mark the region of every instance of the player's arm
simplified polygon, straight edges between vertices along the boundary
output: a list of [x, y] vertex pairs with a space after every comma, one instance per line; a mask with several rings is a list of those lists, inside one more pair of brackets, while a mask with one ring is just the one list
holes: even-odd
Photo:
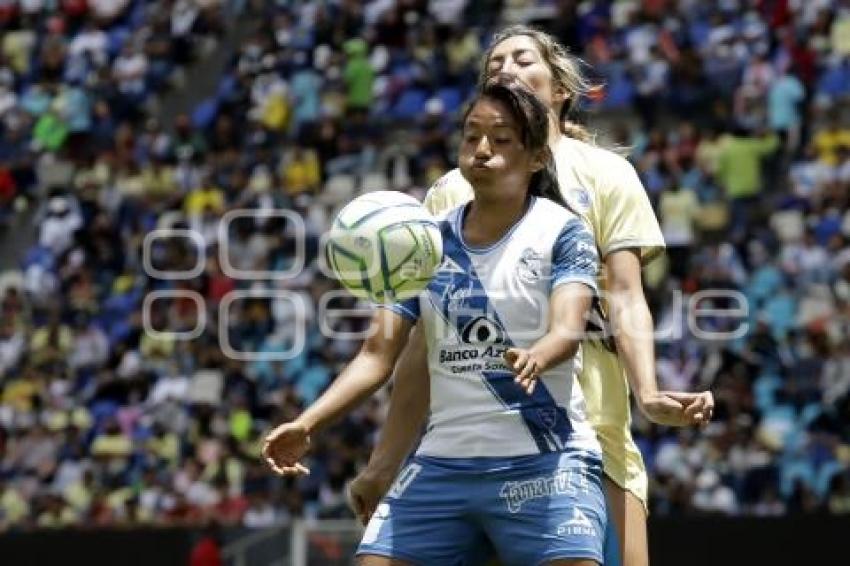
[[[652, 318], [644, 295], [641, 278], [641, 267], [664, 247], [663, 238], [646, 192], [634, 168], [624, 159], [617, 157], [605, 163], [603, 173], [608, 189], [601, 203], [602, 207], [599, 213], [604, 219], [598, 232], [598, 244], [607, 269], [609, 316], [616, 346], [626, 371], [631, 388], [641, 410], [648, 419], [659, 424], [679, 426], [704, 423], [710, 416], [713, 400], [708, 392], [697, 394], [676, 394], [658, 391], [655, 375], [654, 330]], [[719, 166], [724, 167], [723, 156]]]
[[595, 292], [594, 288], [584, 283], [570, 282], [557, 287], [550, 298], [549, 307], [549, 328], [546, 334], [528, 349], [512, 348], [505, 353], [505, 359], [511, 369], [517, 374], [514, 380], [530, 394], [533, 392], [534, 386], [539, 375], [575, 355], [583, 337], [586, 324], [586, 315], [591, 305]]
[[389, 379], [396, 360], [407, 341], [412, 324], [409, 319], [389, 309], [378, 308], [373, 316], [369, 335], [358, 354], [344, 369], [326, 392], [293, 422], [281, 424], [266, 435], [263, 450], [264, 455], [271, 468], [282, 474], [310, 472], [299, 461], [307, 451], [310, 443], [310, 435], [349, 412]]
[[533, 392], [535, 381], [539, 374], [575, 355], [584, 333], [586, 317], [596, 290], [596, 278], [598, 274], [598, 256], [592, 234], [584, 223], [577, 218], [572, 218], [564, 226], [554, 243], [551, 255], [551, 280], [552, 292], [549, 298], [549, 327], [546, 334], [528, 349], [511, 348], [505, 354], [505, 360], [510, 368], [517, 374], [516, 380], [529, 394]]
[[639, 407], [646, 417], [653, 422], [669, 426], [684, 426], [703, 423], [710, 419], [713, 406], [713, 398], [710, 392], [696, 393], [683, 393], [658, 391], [655, 373], [654, 330], [652, 317], [642, 288], [640, 250], [633, 248], [615, 250], [605, 258], [608, 276], [610, 320], [617, 349], [626, 370], [630, 385]]
[[[429, 401], [427, 347], [421, 325], [417, 325], [412, 333], [408, 344], [397, 363], [387, 419], [382, 428], [382, 433], [373, 451], [368, 464], [351, 483], [349, 489], [349, 500], [355, 514], [365, 524], [371, 516], [378, 503], [389, 488], [399, 469], [418, 438], [428, 413]], [[444, 175], [431, 186], [422, 204], [430, 212], [435, 215], [459, 205], [472, 197], [472, 188], [456, 168]]]
[[356, 516], [365, 524], [371, 516], [378, 503], [387, 491], [405, 459], [412, 449], [420, 434], [428, 413], [429, 399], [427, 356], [427, 346], [421, 325], [417, 325], [412, 332], [408, 343], [396, 365], [388, 414], [378, 442], [374, 448], [367, 465], [352, 482], [349, 489], [350, 502]]

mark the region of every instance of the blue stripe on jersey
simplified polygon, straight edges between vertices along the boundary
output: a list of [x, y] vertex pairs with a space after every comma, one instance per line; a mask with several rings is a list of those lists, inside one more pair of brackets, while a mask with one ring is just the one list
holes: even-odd
[[552, 272], [551, 283], [552, 289], [562, 283], [575, 281], [586, 283], [595, 289], [599, 265], [598, 255], [595, 242], [591, 233], [581, 220], [577, 218], [573, 218], [564, 225], [553, 246], [552, 255]]
[[[462, 340], [465, 328], [482, 316], [491, 317], [502, 331], [502, 343], [509, 348], [513, 344], [495, 309], [490, 305], [486, 292], [469, 257], [448, 221], [441, 221], [440, 226], [443, 239], [444, 255], [458, 265], [459, 270], [441, 273], [442, 277], [433, 281], [430, 289], [437, 294], [439, 302], [438, 307], [442, 310], [446, 320], [452, 321], [456, 326], [459, 335]], [[552, 452], [563, 448], [570, 438], [572, 427], [565, 409], [557, 404], [542, 380], [536, 384], [533, 394], [529, 395], [514, 382], [514, 374], [509, 371], [482, 371], [485, 383], [498, 399], [510, 409], [519, 411], [534, 440], [541, 452]], [[455, 299], [453, 312], [449, 313], [449, 290], [466, 287], [471, 291]], [[560, 443], [552, 440], [559, 439]]]

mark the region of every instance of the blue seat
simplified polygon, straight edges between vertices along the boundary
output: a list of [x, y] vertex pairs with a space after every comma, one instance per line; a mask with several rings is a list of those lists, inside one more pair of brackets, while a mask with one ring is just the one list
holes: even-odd
[[218, 103], [216, 99], [212, 98], [208, 98], [199, 104], [194, 110], [192, 114], [192, 124], [198, 129], [208, 129], [212, 124], [218, 111]]
[[779, 271], [771, 265], [767, 265], [760, 268], [753, 274], [748, 283], [745, 292], [749, 300], [753, 303], [758, 304], [767, 299], [772, 295], [780, 288], [782, 281], [782, 277]]
[[118, 26], [108, 32], [108, 51], [112, 57], [116, 56], [121, 50], [126, 40], [130, 37], [131, 33], [130, 29], [124, 26]]
[[412, 120], [422, 113], [428, 97], [427, 93], [421, 89], [407, 89], [400, 97], [394, 105], [392, 109], [392, 115], [399, 119], [405, 119]]
[[138, 29], [144, 25], [146, 17], [145, 0], [136, 0], [129, 13], [128, 22], [132, 29]]
[[805, 460], [796, 460], [782, 466], [781, 471], [780, 490], [783, 496], [787, 498], [792, 494], [795, 482], [800, 479], [804, 484], [813, 489], [815, 485], [816, 474], [814, 468], [811, 463]]
[[764, 312], [768, 317], [773, 336], [780, 340], [786, 336], [788, 332], [795, 326], [796, 322], [797, 303], [793, 297], [787, 293], [781, 293], [768, 300], [764, 307]]
[[814, 489], [817, 495], [821, 497], [825, 496], [829, 490], [830, 484], [835, 476], [848, 471], [847, 466], [837, 461], [832, 461], [821, 466], [817, 473], [814, 485]]
[[802, 409], [800, 418], [803, 426], [808, 426], [823, 414], [823, 406], [819, 403], [809, 403]]
[[771, 375], [763, 375], [756, 379], [753, 385], [753, 389], [756, 405], [759, 410], [764, 412], [771, 408], [775, 405], [775, 397], [776, 393], [781, 387], [781, 381], [778, 377]]
[[850, 66], [846, 65], [841, 65], [826, 70], [823, 74], [818, 82], [817, 91], [822, 94], [835, 98], [850, 94]]
[[38, 245], [35, 245], [27, 251], [21, 265], [21, 269], [25, 270], [33, 265], [39, 265], [46, 269], [53, 269], [54, 261], [52, 254], [49, 249]]
[[436, 96], [442, 102], [445, 114], [448, 115], [452, 115], [458, 112], [463, 102], [463, 95], [460, 89], [456, 87], [444, 87], [439, 89]]
[[222, 78], [218, 85], [216, 97], [219, 101], [225, 100], [230, 97], [233, 93], [236, 85], [236, 81], [233, 75], [228, 74]]
[[320, 363], [314, 363], [307, 368], [298, 378], [296, 385], [296, 391], [305, 403], [309, 404], [315, 401], [330, 381], [331, 373], [327, 367]]
[[606, 68], [605, 79], [606, 87], [605, 97], [602, 103], [602, 107], [608, 109], [613, 109], [622, 108], [628, 106], [632, 103], [635, 93], [634, 84], [632, 80], [627, 74], [625, 67], [621, 65], [608, 65]]
[[291, 359], [284, 362], [284, 370], [287, 375], [295, 377], [307, 368], [307, 352], [303, 351]]
[[93, 428], [99, 430], [105, 421], [116, 416], [119, 408], [119, 405], [113, 401], [98, 401], [91, 406], [90, 411], [94, 424]]

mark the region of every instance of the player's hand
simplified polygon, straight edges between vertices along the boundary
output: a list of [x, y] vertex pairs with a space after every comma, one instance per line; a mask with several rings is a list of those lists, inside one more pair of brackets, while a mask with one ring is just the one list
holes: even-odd
[[281, 475], [305, 475], [310, 473], [308, 468], [299, 462], [310, 446], [310, 438], [306, 428], [297, 421], [281, 424], [265, 436], [262, 453], [267, 463], [275, 472]]
[[665, 391], [663, 393], [680, 402], [685, 407], [685, 415], [688, 419], [688, 425], [706, 426], [713, 416], [714, 402], [713, 394], [709, 391], [697, 392], [698, 393], [685, 392]]
[[365, 526], [369, 521], [377, 506], [380, 501], [390, 487], [394, 479], [394, 475], [375, 470], [367, 466], [364, 470], [359, 473], [349, 485], [348, 494], [349, 505], [360, 523]]
[[521, 386], [529, 395], [533, 393], [542, 365], [537, 359], [529, 350], [518, 348], [510, 348], [504, 354], [504, 359], [508, 366], [516, 375], [515, 382]]
[[706, 424], [711, 417], [714, 403], [711, 392], [693, 393], [666, 391], [660, 391], [639, 400], [639, 406], [646, 417], [652, 422], [656, 424], [673, 427], [680, 427]]

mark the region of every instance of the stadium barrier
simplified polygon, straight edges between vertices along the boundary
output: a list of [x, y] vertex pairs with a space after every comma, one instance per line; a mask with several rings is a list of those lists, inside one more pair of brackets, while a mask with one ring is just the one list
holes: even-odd
[[[681, 517], [650, 518], [650, 555], [652, 566], [759, 566], [765, 564], [776, 566], [807, 564], [848, 564], [847, 537], [850, 532], [850, 516], [791, 516], [771, 518]], [[187, 566], [193, 546], [202, 537], [199, 529], [78, 529], [11, 532], [0, 535], [0, 564], [11, 565], [70, 563], [86, 566], [113, 565], [132, 566]], [[223, 562], [229, 566], [347, 566], [353, 564], [352, 555], [363, 530], [351, 520], [312, 522], [300, 521], [263, 530], [223, 529]]]

